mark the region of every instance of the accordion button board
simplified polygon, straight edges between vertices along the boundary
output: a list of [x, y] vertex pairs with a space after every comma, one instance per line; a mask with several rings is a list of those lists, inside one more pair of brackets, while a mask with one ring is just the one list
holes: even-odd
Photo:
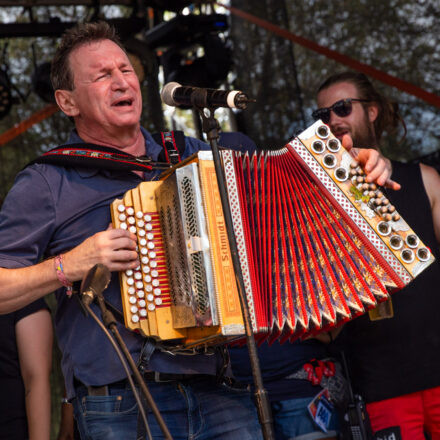
[[[389, 201], [383, 189], [366, 181], [364, 172], [326, 125], [318, 121], [280, 150], [265, 151], [251, 156], [231, 150], [222, 151], [221, 156], [244, 284], [254, 332], [259, 340], [293, 340], [335, 327], [375, 307], [412, 280], [434, 261], [432, 254]], [[137, 235], [140, 265], [136, 270], [120, 273], [121, 292], [126, 326], [130, 329], [159, 340], [174, 340], [177, 347], [217, 344], [243, 337], [244, 327], [214, 165], [211, 151], [201, 151], [164, 174], [160, 182], [144, 182], [111, 204], [113, 227], [127, 229]]]

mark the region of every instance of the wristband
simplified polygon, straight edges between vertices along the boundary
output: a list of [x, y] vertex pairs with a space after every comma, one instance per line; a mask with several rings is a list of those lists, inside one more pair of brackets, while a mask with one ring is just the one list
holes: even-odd
[[69, 297], [72, 295], [72, 289], [73, 283], [67, 279], [67, 278], [64, 272], [63, 265], [63, 255], [61, 254], [57, 256], [56, 256], [54, 260], [56, 274], [58, 279], [62, 285], [66, 288], [66, 292]]

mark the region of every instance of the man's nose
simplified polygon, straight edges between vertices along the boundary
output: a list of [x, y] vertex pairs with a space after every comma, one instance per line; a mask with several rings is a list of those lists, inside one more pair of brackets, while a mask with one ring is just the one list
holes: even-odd
[[112, 87], [117, 90], [118, 89], [124, 89], [128, 88], [128, 84], [123, 72], [117, 70], [113, 72], [112, 77]]

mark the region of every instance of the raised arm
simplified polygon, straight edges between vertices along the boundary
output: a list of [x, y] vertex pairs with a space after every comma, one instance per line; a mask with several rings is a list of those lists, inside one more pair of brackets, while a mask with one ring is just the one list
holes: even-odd
[[20, 366], [25, 389], [25, 395], [26, 411], [28, 423], [29, 440], [46, 440], [50, 438], [50, 428], [51, 410], [50, 399], [51, 393], [49, 380], [52, 362], [52, 344], [53, 338], [52, 323], [49, 311], [46, 309], [42, 309], [20, 319], [16, 325], [16, 335]]

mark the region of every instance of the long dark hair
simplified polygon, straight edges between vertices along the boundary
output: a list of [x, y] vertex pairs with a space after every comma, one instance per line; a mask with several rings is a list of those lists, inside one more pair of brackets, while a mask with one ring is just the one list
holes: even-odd
[[[345, 82], [353, 84], [356, 88], [358, 92], [358, 98], [375, 102], [378, 108], [378, 116], [374, 122], [374, 129], [377, 142], [379, 142], [384, 131], [391, 133], [396, 132], [400, 122], [404, 129], [404, 135], [400, 141], [402, 141], [406, 134], [406, 126], [398, 110], [398, 104], [390, 100], [378, 92], [365, 74], [350, 71], [346, 71], [331, 76], [324, 81], [319, 87], [317, 93], [335, 84]], [[366, 102], [363, 106], [369, 106]]]

